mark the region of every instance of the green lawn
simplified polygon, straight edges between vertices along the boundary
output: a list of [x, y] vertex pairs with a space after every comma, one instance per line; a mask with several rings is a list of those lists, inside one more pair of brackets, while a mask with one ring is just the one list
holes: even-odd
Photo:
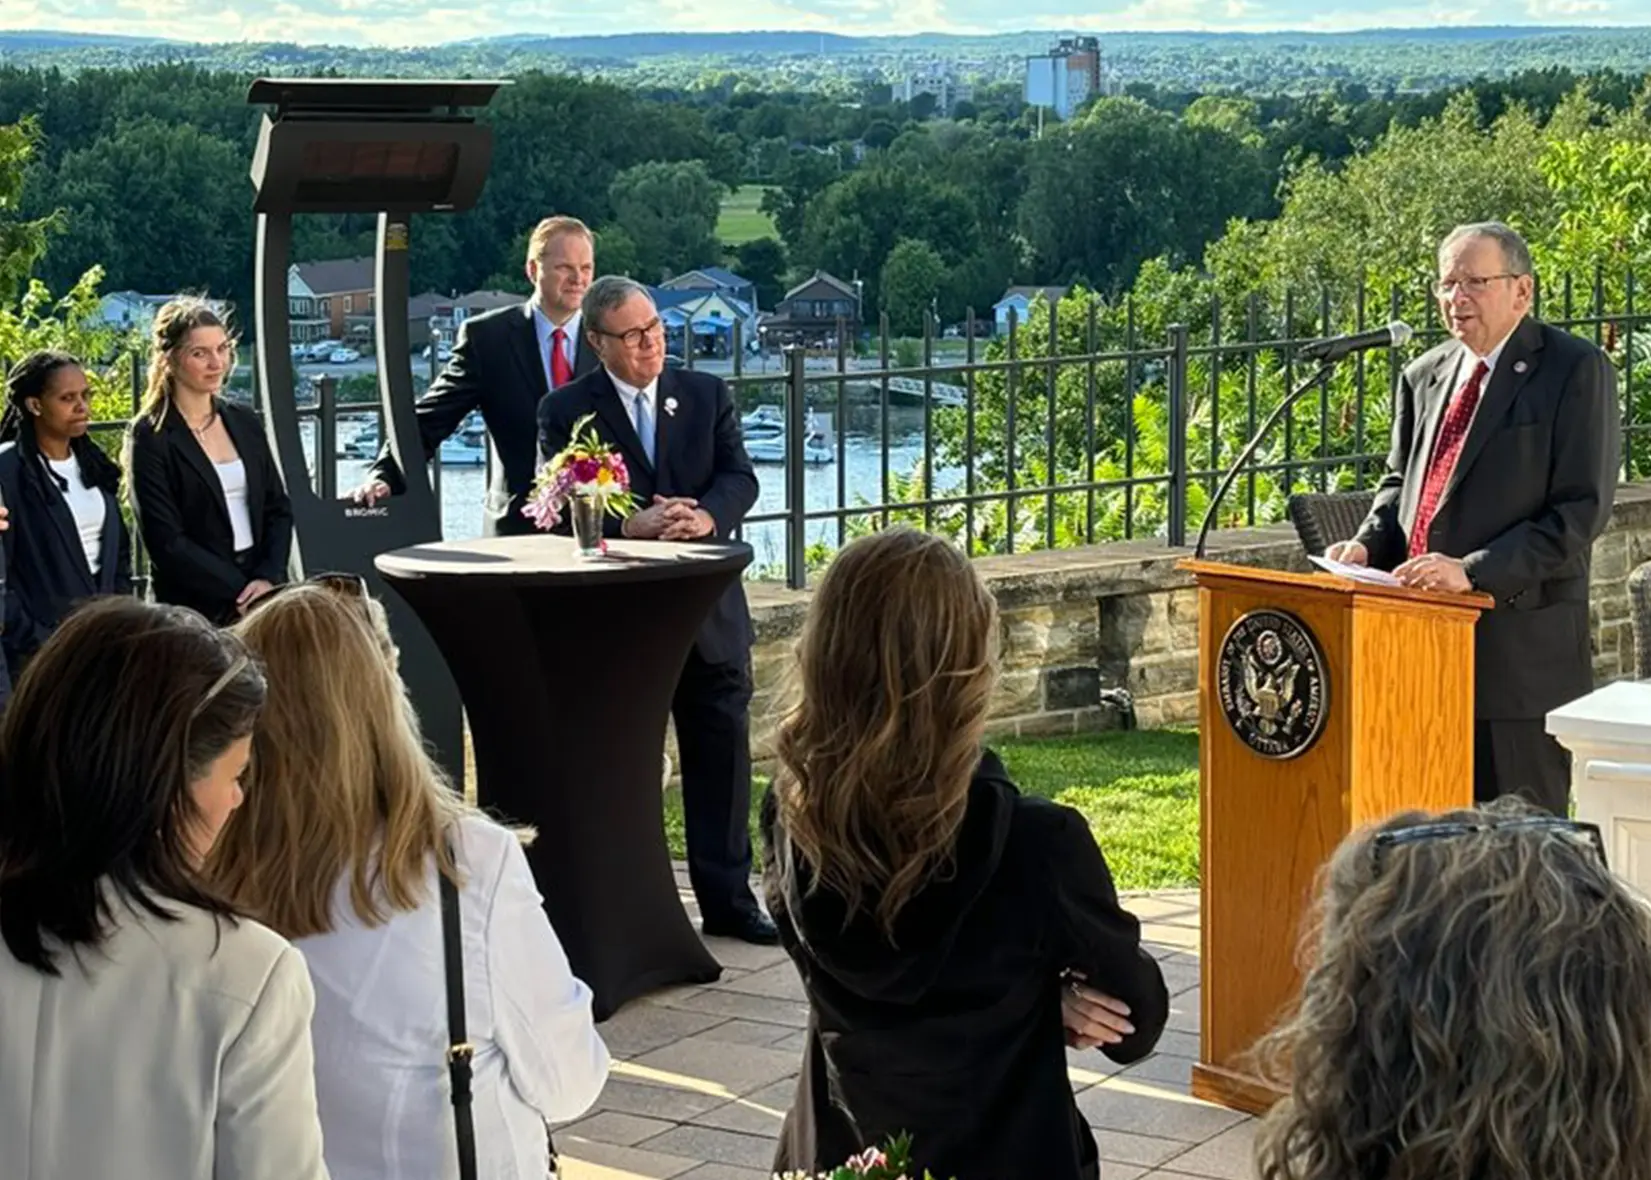
[[771, 218], [759, 211], [758, 206], [766, 187], [761, 185], [745, 185], [723, 198], [715, 235], [725, 246], [734, 247], [762, 237], [777, 237], [777, 232]]
[[[1188, 729], [1119, 732], [1050, 739], [1001, 739], [993, 742], [1021, 791], [1069, 805], [1085, 816], [1100, 843], [1120, 890], [1196, 886], [1199, 868], [1197, 733]], [[666, 825], [673, 857], [684, 856], [680, 791], [674, 788], [665, 793]], [[753, 846], [761, 850], [755, 819], [765, 780], [754, 783], [752, 815]]]

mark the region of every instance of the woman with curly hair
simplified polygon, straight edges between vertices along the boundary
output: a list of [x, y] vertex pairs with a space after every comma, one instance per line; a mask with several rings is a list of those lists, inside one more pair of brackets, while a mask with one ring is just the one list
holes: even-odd
[[1348, 838], [1325, 869], [1317, 921], [1316, 953], [1295, 1014], [1257, 1049], [1273, 1075], [1291, 1080], [1291, 1093], [1272, 1110], [1258, 1137], [1257, 1160], [1263, 1180], [1651, 1180], [1651, 933], [1651, 910], [1607, 869], [1599, 829], [1536, 813], [1517, 800], [1502, 799], [1481, 810], [1402, 814]]

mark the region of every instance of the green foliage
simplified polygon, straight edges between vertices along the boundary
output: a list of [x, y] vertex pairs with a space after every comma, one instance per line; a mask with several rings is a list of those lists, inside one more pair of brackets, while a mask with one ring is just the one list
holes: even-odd
[[726, 246], [737, 247], [754, 240], [771, 237], [775, 231], [773, 220], [760, 207], [767, 188], [762, 186], [747, 184], [722, 197], [715, 231], [716, 237]]
[[787, 264], [784, 246], [772, 237], [759, 237], [740, 244], [733, 253], [732, 266], [737, 273], [755, 286], [759, 307], [774, 308], [785, 293], [784, 278]]
[[908, 239], [897, 241], [882, 267], [879, 288], [880, 302], [893, 331], [905, 334], [921, 334], [929, 308], [938, 295], [947, 270], [945, 261], [927, 241]]
[[0, 298], [10, 298], [26, 279], [45, 250], [48, 231], [55, 226], [55, 219], [49, 216], [28, 220], [19, 217], [27, 167], [39, 143], [38, 124], [31, 118], [18, 123], [0, 127]]
[[714, 236], [723, 191], [702, 161], [640, 163], [616, 175], [609, 190], [617, 223], [634, 241], [639, 275], [645, 281], [654, 282], [669, 274], [691, 269], [721, 255]]
[[[31, 280], [19, 300], [0, 303], [0, 360], [8, 366], [36, 349], [62, 349], [82, 359], [91, 391], [93, 421], [114, 421], [129, 418], [134, 408], [132, 377], [134, 359], [143, 353], [143, 339], [98, 322], [100, 270], [92, 268], [62, 296], [55, 299], [42, 281]], [[116, 434], [102, 433], [99, 439], [115, 454]]]

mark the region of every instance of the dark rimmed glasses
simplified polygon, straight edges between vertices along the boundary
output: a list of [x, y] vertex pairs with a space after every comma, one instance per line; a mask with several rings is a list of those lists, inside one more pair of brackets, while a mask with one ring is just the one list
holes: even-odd
[[1567, 836], [1591, 848], [1597, 856], [1602, 867], [1608, 867], [1606, 848], [1601, 830], [1597, 824], [1581, 822], [1555, 816], [1518, 816], [1493, 822], [1443, 821], [1427, 822], [1379, 832], [1373, 838], [1372, 851], [1376, 866], [1380, 867], [1384, 850], [1402, 845], [1433, 840], [1456, 838], [1483, 832], [1529, 830], [1548, 831]]
[[252, 609], [256, 609], [274, 599], [284, 592], [298, 586], [310, 586], [317, 587], [350, 599], [363, 600], [370, 597], [370, 590], [366, 581], [361, 575], [339, 572], [321, 572], [298, 581], [277, 584], [254, 601]]

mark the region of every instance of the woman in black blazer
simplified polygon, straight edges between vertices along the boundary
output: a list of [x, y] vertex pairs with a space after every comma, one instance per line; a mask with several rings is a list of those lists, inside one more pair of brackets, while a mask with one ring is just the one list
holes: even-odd
[[128, 487], [150, 561], [154, 596], [158, 601], [192, 607], [219, 624], [233, 622], [260, 596], [286, 580], [292, 530], [291, 506], [257, 415], [225, 401], [219, 393], [234, 364], [234, 343], [224, 319], [204, 300], [187, 298], [166, 303], [154, 319], [148, 387], [142, 410], [129, 431], [125, 458]]
[[56, 349], [28, 354], [7, 376], [7, 405], [0, 421], [0, 490], [15, 526], [1, 534], [8, 573], [3, 649], [12, 678], [20, 675], [26, 662], [79, 600], [101, 594], [124, 594], [130, 591], [130, 538], [119, 503], [120, 469], [90, 438], [89, 388], [86, 372], [74, 356]]

